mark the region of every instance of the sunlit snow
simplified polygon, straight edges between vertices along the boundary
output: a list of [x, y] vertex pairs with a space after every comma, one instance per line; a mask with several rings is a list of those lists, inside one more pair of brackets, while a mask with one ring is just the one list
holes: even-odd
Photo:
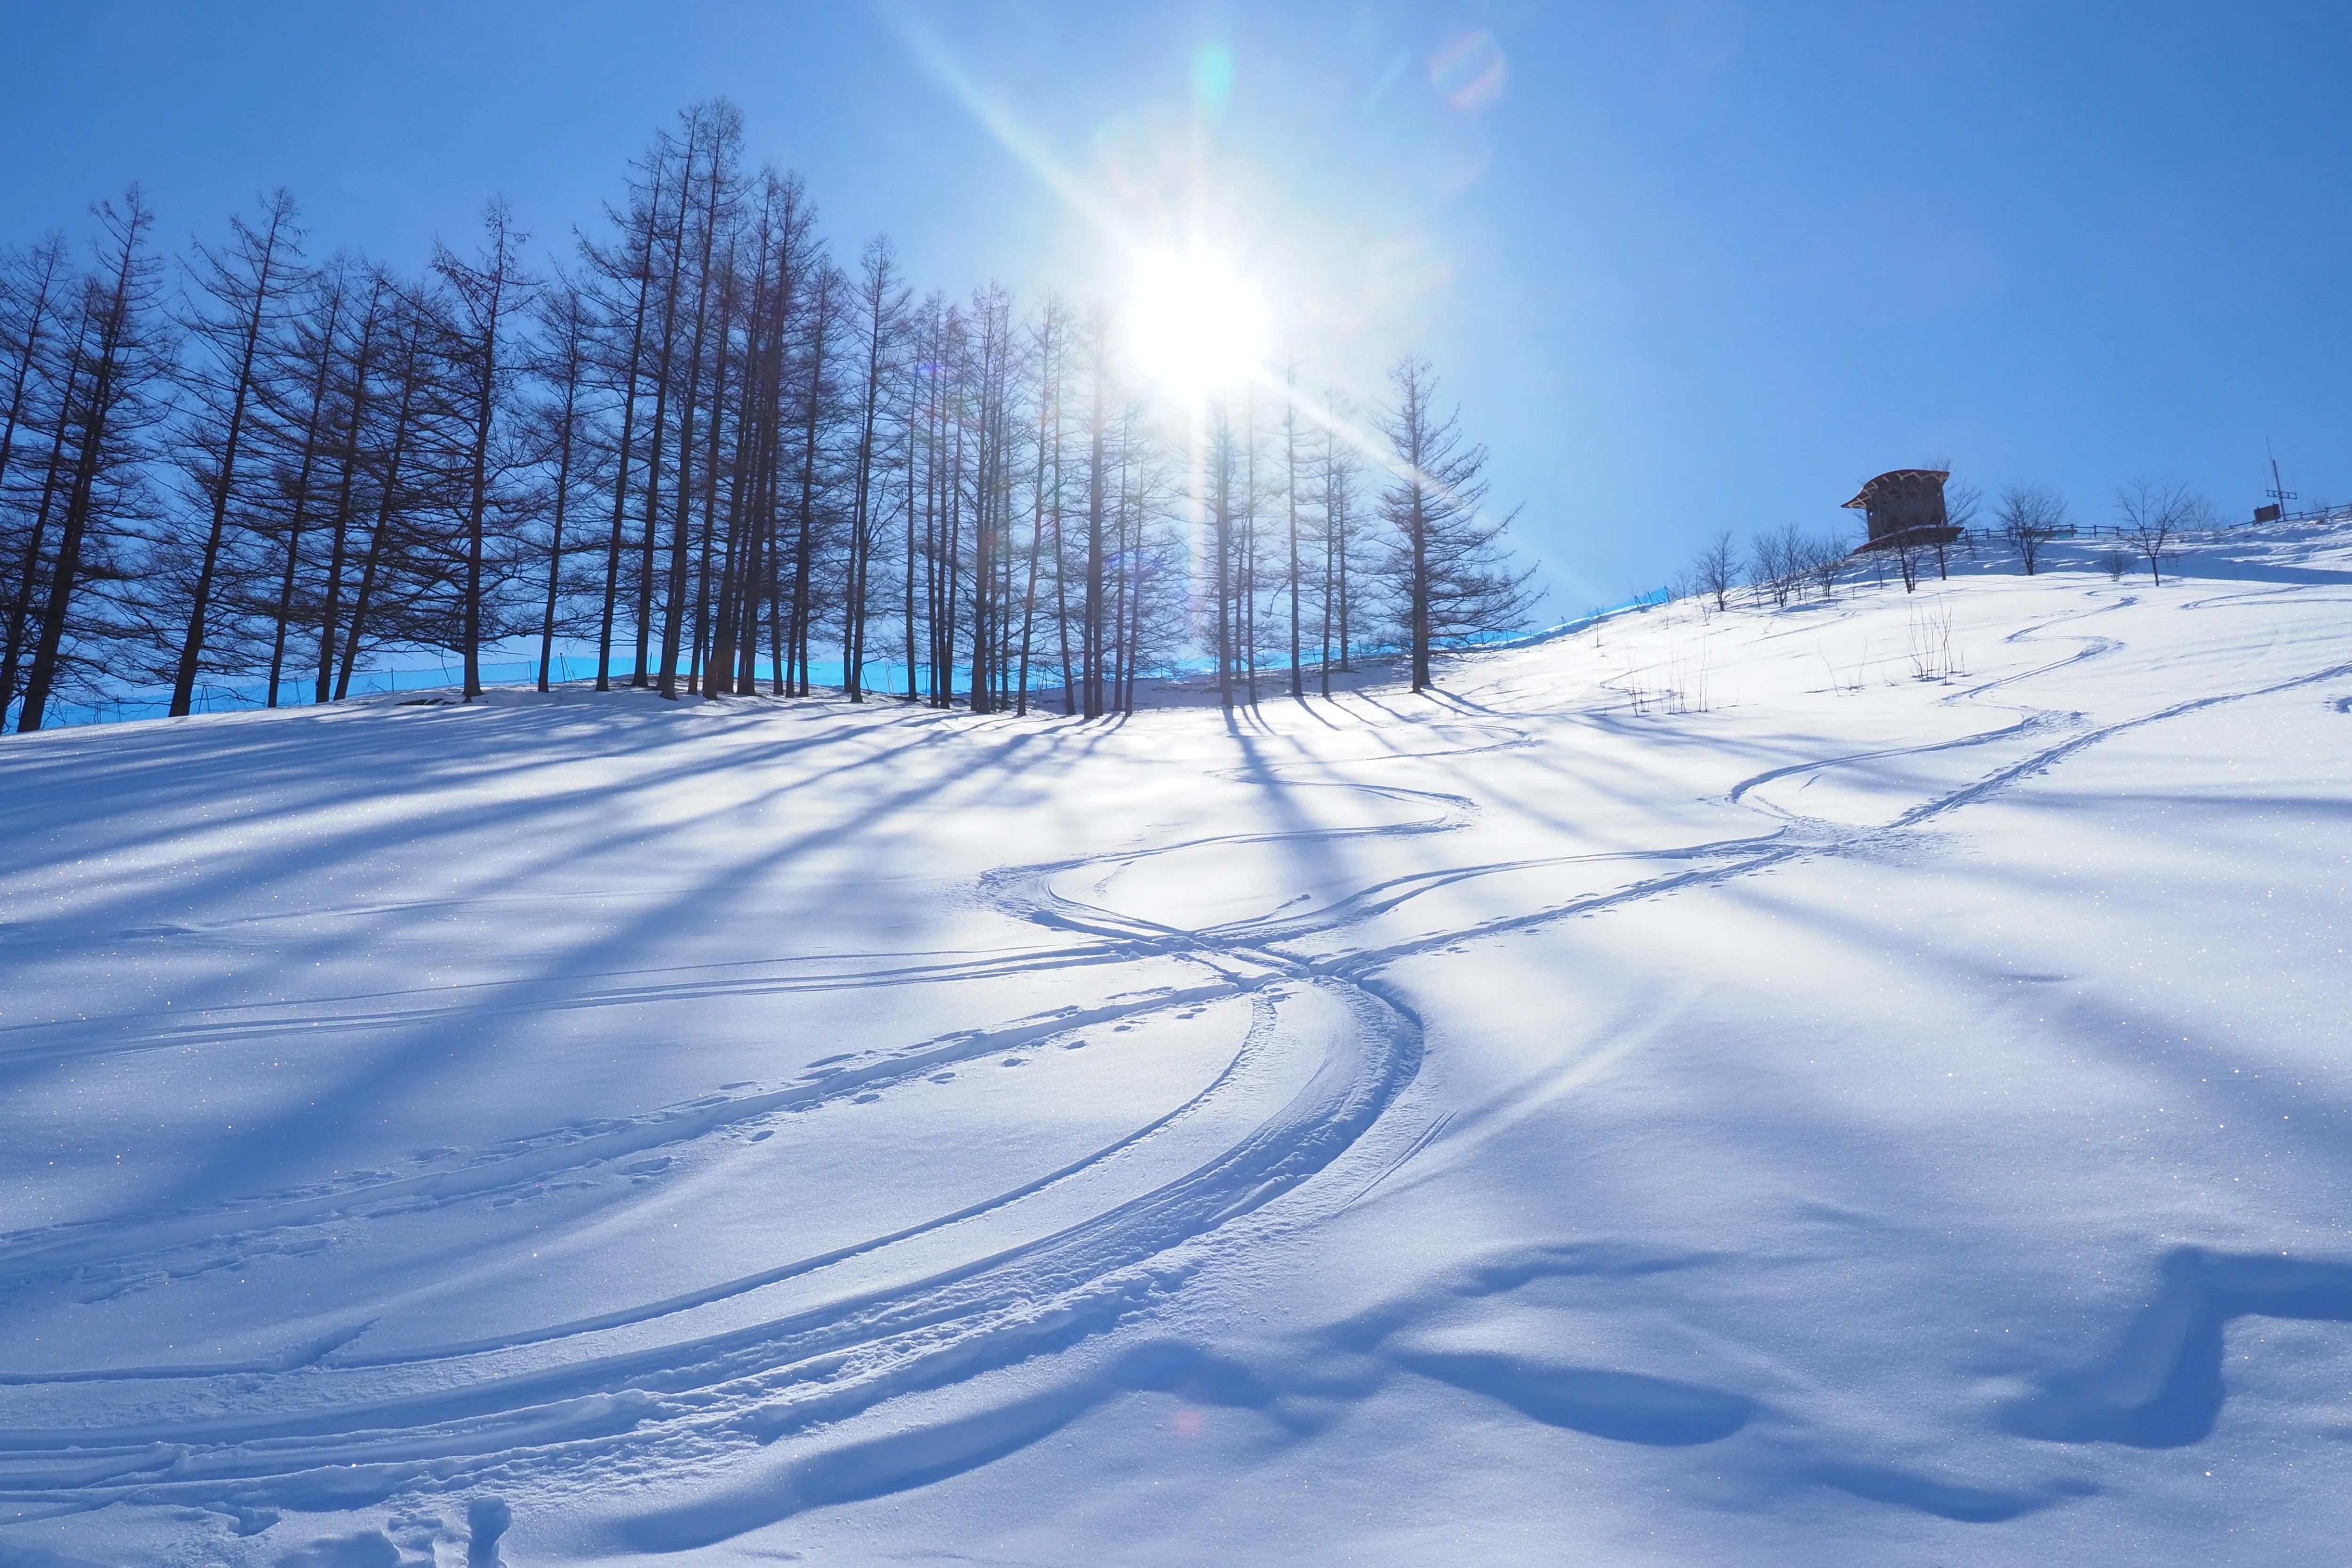
[[499, 692], [475, 707], [373, 703], [49, 732], [0, 742], [0, 1563], [2328, 1563], [2352, 1531], [2352, 536], [2315, 526], [2242, 530], [2116, 582], [2074, 545], [2035, 578], [1988, 558], [1937, 581], [1704, 616], [1689, 603], [1449, 663], [1428, 700], [1381, 680], [1230, 716], [1196, 704], [1091, 723], [817, 702]]

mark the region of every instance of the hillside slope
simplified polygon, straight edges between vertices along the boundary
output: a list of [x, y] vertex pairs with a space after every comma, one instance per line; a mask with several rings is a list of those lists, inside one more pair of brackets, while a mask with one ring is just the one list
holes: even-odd
[[2352, 1523], [2352, 538], [2274, 528], [2117, 582], [2074, 554], [2034, 579], [1976, 563], [1951, 582], [1704, 617], [1688, 605], [1453, 663], [1430, 699], [1381, 688], [1233, 716], [1184, 708], [1091, 725], [821, 702], [671, 706], [642, 694], [499, 693], [477, 707], [366, 705], [54, 732], [0, 743], [0, 1563], [2335, 1563]]

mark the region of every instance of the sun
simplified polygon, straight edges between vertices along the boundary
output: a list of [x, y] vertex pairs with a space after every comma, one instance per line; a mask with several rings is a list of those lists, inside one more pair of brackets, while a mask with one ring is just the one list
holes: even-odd
[[1136, 256], [1124, 320], [1129, 346], [1138, 368], [1185, 396], [1203, 396], [1237, 384], [1263, 363], [1266, 349], [1266, 313], [1255, 291], [1223, 258], [1207, 251], [1155, 249]]

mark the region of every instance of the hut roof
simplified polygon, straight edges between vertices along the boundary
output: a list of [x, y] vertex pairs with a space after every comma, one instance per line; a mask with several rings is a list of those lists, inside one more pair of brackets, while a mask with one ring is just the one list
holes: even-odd
[[1874, 477], [1864, 484], [1853, 499], [1843, 504], [1844, 509], [1866, 509], [1877, 491], [1906, 488], [1899, 482], [1922, 478], [1931, 478], [1940, 482], [1948, 478], [1948, 470], [1916, 469], [1899, 469], [1885, 472]]

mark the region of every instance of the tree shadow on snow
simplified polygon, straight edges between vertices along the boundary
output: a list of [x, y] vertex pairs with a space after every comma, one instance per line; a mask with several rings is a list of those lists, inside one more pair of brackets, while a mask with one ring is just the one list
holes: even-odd
[[2222, 1370], [2225, 1326], [2234, 1318], [2249, 1315], [2324, 1321], [2352, 1321], [2352, 1265], [2218, 1254], [2186, 1247], [2163, 1258], [2157, 1298], [2142, 1310], [2113, 1353], [2095, 1368], [2047, 1379], [2040, 1394], [2011, 1405], [2000, 1415], [2003, 1429], [2021, 1436], [2066, 1443], [2109, 1442], [2146, 1448], [2183, 1447], [2210, 1435], [2228, 1394]]
[[1581, 1367], [1545, 1365], [1495, 1352], [1399, 1352], [1391, 1358], [1406, 1369], [1497, 1400], [1542, 1423], [1617, 1441], [1661, 1447], [1688, 1446], [1718, 1441], [1744, 1427], [1754, 1409], [1752, 1401], [1728, 1391], [1642, 1374]]

